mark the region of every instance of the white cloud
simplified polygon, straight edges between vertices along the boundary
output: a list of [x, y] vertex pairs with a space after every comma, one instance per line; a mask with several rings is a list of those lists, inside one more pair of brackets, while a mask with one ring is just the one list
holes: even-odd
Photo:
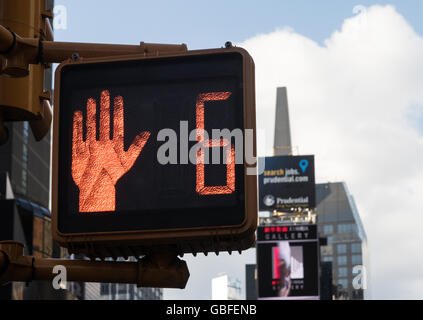
[[[288, 96], [293, 145], [298, 146], [301, 154], [315, 154], [316, 164], [316, 177], [318, 182], [335, 181], [345, 181], [355, 198], [367, 232], [371, 263], [371, 277], [369, 281], [373, 298], [421, 298], [420, 289], [423, 285], [423, 258], [419, 245], [423, 243], [421, 201], [423, 193], [423, 138], [411, 117], [421, 114], [423, 107], [423, 39], [392, 6], [372, 6], [359, 14], [345, 20], [341, 29], [335, 32], [321, 45], [289, 29], [281, 29], [271, 33], [256, 36], [239, 45], [249, 51], [256, 63], [257, 126], [266, 130], [266, 137], [273, 137], [274, 127], [268, 125], [274, 123], [276, 87], [285, 85], [288, 89]], [[266, 141], [266, 155], [272, 155], [273, 138]]]

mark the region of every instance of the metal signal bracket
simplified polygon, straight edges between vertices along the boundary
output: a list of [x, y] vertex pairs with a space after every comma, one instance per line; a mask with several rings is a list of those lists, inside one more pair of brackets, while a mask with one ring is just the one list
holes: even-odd
[[29, 282], [35, 280], [41, 280], [52, 281], [56, 275], [53, 271], [55, 266], [63, 266], [66, 271], [66, 281], [72, 281], [91, 282], [114, 283], [132, 283], [140, 287], [173, 288], [184, 289], [189, 277], [189, 273], [186, 262], [178, 258], [171, 252], [167, 252], [153, 253], [135, 262], [105, 261], [76, 260], [54, 259], [39, 258], [31, 256], [24, 256], [24, 245], [15, 241], [0, 241], [0, 285], [13, 281]]
[[3, 57], [3, 61], [4, 67], [2, 72], [12, 77], [21, 77], [29, 75], [29, 64], [48, 63], [60, 63], [70, 58], [75, 53], [84, 58], [93, 58], [132, 55], [136, 54], [153, 55], [160, 55], [165, 53], [186, 52], [187, 48], [186, 44], [155, 44], [142, 42], [138, 45], [101, 44], [95, 43], [62, 42], [50, 41], [46, 41], [35, 38], [23, 38], [16, 34], [12, 31], [0, 25], [0, 53]]

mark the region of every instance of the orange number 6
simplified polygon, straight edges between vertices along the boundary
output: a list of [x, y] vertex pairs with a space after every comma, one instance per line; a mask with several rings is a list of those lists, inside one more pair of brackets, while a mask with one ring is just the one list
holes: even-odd
[[204, 154], [203, 148], [198, 148], [196, 160], [196, 190], [200, 195], [229, 194], [235, 191], [235, 149], [227, 139], [214, 139], [204, 140], [204, 101], [216, 101], [228, 99], [232, 92], [210, 92], [208, 93], [202, 93], [197, 96], [196, 105], [196, 118], [197, 140], [203, 146], [208, 148], [219, 147], [225, 147], [226, 151], [227, 166], [226, 185], [218, 186], [205, 186]]

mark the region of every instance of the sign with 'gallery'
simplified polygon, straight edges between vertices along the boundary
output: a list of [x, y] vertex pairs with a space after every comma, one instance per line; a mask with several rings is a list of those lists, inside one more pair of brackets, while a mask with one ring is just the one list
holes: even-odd
[[285, 300], [290, 299], [319, 300], [319, 249], [316, 225], [265, 225], [257, 227], [257, 250], [258, 299], [276, 299]]
[[315, 208], [315, 185], [314, 158], [313, 154], [306, 156], [278, 156], [265, 158], [265, 169], [259, 177], [259, 193], [260, 197], [259, 204], [259, 211], [288, 210], [292, 208]]

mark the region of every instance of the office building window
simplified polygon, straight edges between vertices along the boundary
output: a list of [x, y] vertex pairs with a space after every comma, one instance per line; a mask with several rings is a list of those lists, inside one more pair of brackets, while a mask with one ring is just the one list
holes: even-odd
[[323, 228], [324, 235], [328, 235], [333, 234], [333, 225], [324, 225]]
[[361, 265], [362, 263], [362, 259], [361, 255], [352, 255], [352, 256], [351, 260], [353, 265]]
[[322, 259], [323, 262], [332, 262], [333, 261], [333, 257], [331, 256], [324, 256]]
[[338, 277], [347, 277], [347, 268], [345, 267], [340, 267], [342, 268], [338, 268]]
[[143, 296], [144, 297], [142, 289], [138, 289], [138, 299], [141, 300], [142, 300]]
[[22, 174], [21, 185], [22, 193], [26, 193], [27, 191], [27, 176], [28, 156], [28, 145], [27, 147], [28, 142], [29, 126], [28, 122], [24, 122], [23, 125], [23, 134], [22, 155]]
[[27, 170], [26, 165], [24, 166], [22, 166], [22, 177], [21, 184], [23, 192], [24, 193], [26, 193], [27, 187]]
[[134, 293], [135, 289], [134, 287], [136, 286], [132, 285], [128, 285], [129, 293], [129, 300], [133, 300], [135, 299], [135, 295]]
[[127, 292], [127, 285], [125, 284], [118, 284], [118, 294], [126, 294]]
[[347, 245], [345, 244], [338, 244], [337, 247], [337, 253], [340, 254], [346, 254], [347, 250]]
[[337, 232], [340, 233], [346, 233], [357, 232], [355, 224], [339, 224], [337, 227]]
[[109, 290], [110, 284], [108, 283], [101, 283], [100, 286], [100, 295], [107, 295], [109, 294]]
[[343, 255], [344, 256], [339, 256], [337, 257], [337, 261], [338, 265], [346, 265], [347, 263], [347, 256]]
[[25, 121], [24, 123], [23, 121], [23, 136], [26, 141], [27, 141], [29, 133], [29, 123]]
[[337, 284], [338, 282], [338, 284], [342, 289], [346, 289], [348, 288], [348, 284], [347, 279], [338, 279]]
[[111, 299], [114, 300], [116, 299], [116, 284], [114, 283], [110, 285]]
[[327, 239], [327, 244], [330, 245], [333, 243], [333, 237], [331, 236], [330, 235]]
[[351, 244], [351, 252], [354, 253], [361, 253], [361, 243], [355, 243]]

